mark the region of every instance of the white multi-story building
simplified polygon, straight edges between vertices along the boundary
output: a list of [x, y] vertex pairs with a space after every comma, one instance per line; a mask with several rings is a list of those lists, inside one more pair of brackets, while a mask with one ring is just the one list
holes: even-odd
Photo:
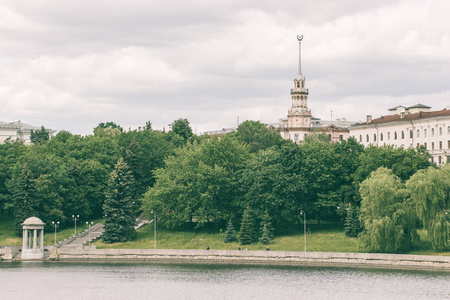
[[427, 149], [432, 156], [433, 162], [439, 165], [450, 161], [450, 107], [439, 111], [430, 111], [430, 107], [422, 104], [418, 104], [410, 107], [398, 106], [388, 110], [390, 114], [374, 119], [368, 114], [366, 122], [353, 125], [350, 129], [350, 135], [366, 147], [370, 145], [382, 146], [385, 145], [391, 145], [404, 148], [415, 147], [422, 145]]
[[[2, 143], [9, 138], [14, 141], [19, 140], [23, 142], [27, 145], [31, 143], [30, 135], [32, 130], [37, 131], [42, 128], [23, 123], [20, 121], [16, 122], [7, 123], [5, 122], [0, 122], [0, 143]], [[53, 136], [56, 130], [47, 129], [49, 132], [50, 138]]]

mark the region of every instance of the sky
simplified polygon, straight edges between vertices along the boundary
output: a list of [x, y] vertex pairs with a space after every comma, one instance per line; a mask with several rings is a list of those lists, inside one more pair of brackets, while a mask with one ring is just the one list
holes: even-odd
[[225, 1], [205, 0], [164, 1], [148, 0], [83, 0], [71, 1], [49, 0], [1, 0], [0, 8], [0, 122], [20, 121], [28, 124], [85, 135], [90, 134], [100, 122], [114, 121], [126, 130], [139, 128], [150, 121], [154, 129], [169, 130], [169, 124], [180, 118], [187, 118], [196, 133], [236, 126], [238, 121], [253, 120], [271, 123], [286, 117], [291, 104], [290, 94], [298, 63], [298, 34], [302, 34], [302, 70], [309, 93], [309, 106], [314, 116], [326, 120], [341, 118], [354, 121], [365, 120], [367, 114], [376, 117], [386, 114], [388, 109], [400, 105], [409, 106], [419, 103], [431, 106], [433, 110], [442, 110], [450, 104], [450, 0], [388, 0], [370, 1], [348, 0], [266, 0], [229, 0]]

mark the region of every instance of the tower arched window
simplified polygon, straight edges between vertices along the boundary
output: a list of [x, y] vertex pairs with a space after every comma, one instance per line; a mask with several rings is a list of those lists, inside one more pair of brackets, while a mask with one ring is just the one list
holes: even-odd
[[300, 82], [298, 80], [297, 84], [297, 88], [300, 88]]

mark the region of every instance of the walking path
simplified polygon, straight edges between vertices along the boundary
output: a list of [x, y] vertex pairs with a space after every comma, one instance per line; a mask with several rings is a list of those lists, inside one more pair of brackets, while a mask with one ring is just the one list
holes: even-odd
[[[98, 223], [90, 227], [90, 233], [89, 228], [77, 235], [60, 242], [56, 245], [57, 249], [62, 247], [67, 248], [82, 248], [91, 242], [96, 240], [101, 237], [104, 231], [104, 226], [102, 223]], [[153, 222], [153, 220], [148, 220], [141, 217], [136, 218], [136, 223], [135, 230], [145, 225]]]

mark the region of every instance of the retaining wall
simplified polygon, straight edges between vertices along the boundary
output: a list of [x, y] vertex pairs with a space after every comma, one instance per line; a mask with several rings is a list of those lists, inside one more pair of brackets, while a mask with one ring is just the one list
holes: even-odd
[[356, 253], [314, 252], [270, 251], [204, 250], [150, 249], [75, 249], [61, 248], [54, 249], [50, 257], [55, 260], [66, 261], [141, 262], [166, 263], [188, 263], [211, 264], [247, 264], [262, 265], [331, 266], [358, 267], [404, 269], [429, 269], [450, 271], [450, 256], [435, 256], [413, 255]]

